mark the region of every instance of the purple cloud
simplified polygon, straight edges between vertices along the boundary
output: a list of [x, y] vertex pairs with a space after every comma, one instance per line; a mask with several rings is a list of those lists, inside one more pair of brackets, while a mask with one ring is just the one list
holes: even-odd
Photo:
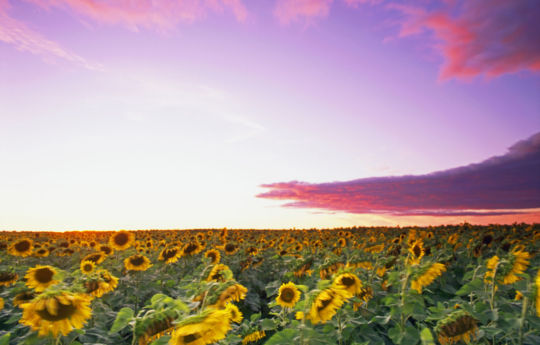
[[358, 214], [372, 213], [379, 214], [406, 215], [454, 216], [468, 215], [490, 216], [522, 213], [524, 209], [540, 208], [540, 132], [513, 145], [505, 155], [493, 157], [479, 163], [424, 175], [397, 176], [365, 178], [350, 181], [315, 184], [295, 181], [266, 184], [261, 186], [270, 190], [256, 197], [290, 201], [283, 207], [312, 208], [339, 211]]

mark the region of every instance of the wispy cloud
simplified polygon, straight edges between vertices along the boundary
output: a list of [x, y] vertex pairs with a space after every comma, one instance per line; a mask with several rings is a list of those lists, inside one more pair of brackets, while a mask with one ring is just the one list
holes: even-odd
[[315, 184], [295, 181], [266, 184], [261, 186], [271, 190], [256, 196], [263, 198], [289, 201], [284, 207], [310, 208], [339, 211], [358, 214], [368, 213], [397, 215], [462, 216], [466, 215], [487, 216], [515, 214], [521, 213], [528, 209], [540, 208], [540, 132], [526, 140], [521, 141], [512, 146], [505, 155], [493, 157], [480, 163], [424, 175], [379, 177], [358, 179], [352, 181]]
[[314, 20], [314, 19], [326, 17], [329, 13], [330, 8], [334, 0], [277, 0], [274, 12], [275, 15], [282, 24], [288, 24], [296, 21], [303, 20], [307, 23]]
[[101, 69], [100, 65], [88, 61], [79, 55], [63, 47], [59, 44], [46, 38], [39, 33], [31, 29], [23, 22], [10, 17], [8, 13], [10, 6], [7, 0], [0, 0], [0, 41], [13, 45], [18, 50], [32, 53], [41, 57], [48, 62], [53, 62], [59, 59], [68, 61], [75, 64], [89, 69], [96, 70]]

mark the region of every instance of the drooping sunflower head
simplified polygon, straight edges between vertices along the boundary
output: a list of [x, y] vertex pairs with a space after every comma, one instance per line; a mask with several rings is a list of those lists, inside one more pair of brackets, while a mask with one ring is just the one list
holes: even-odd
[[360, 280], [355, 274], [351, 273], [344, 273], [335, 278], [334, 283], [333, 283], [335, 287], [346, 290], [352, 295], [358, 294], [361, 292], [362, 284]]
[[35, 249], [34, 255], [37, 257], [47, 257], [50, 253], [50, 251], [46, 248], [40, 248], [36, 250]]
[[90, 307], [91, 297], [85, 294], [75, 294], [67, 292], [59, 292], [53, 295], [51, 294], [42, 294], [31, 301], [20, 305], [23, 310], [22, 317], [19, 322], [23, 324], [31, 327], [33, 331], [38, 331], [39, 336], [47, 336], [51, 335], [55, 337], [59, 334], [66, 335], [74, 329], [79, 329], [83, 327], [87, 319], [91, 318], [91, 309]]
[[203, 248], [198, 241], [192, 241], [184, 245], [183, 249], [182, 247], [183, 255], [188, 256], [196, 255], [197, 254], [202, 251]]
[[293, 308], [299, 300], [301, 293], [295, 284], [291, 282], [285, 283], [287, 284], [282, 284], [279, 290], [278, 296], [276, 300], [277, 304], [285, 308]]
[[105, 260], [106, 256], [103, 252], [94, 252], [96, 253], [91, 253], [85, 256], [82, 260], [83, 261], [91, 261], [98, 265], [100, 264]]
[[244, 299], [247, 292], [247, 288], [240, 284], [234, 283], [230, 284], [226, 284], [224, 288], [218, 291], [218, 295], [211, 297], [209, 301], [212, 306], [216, 308], [221, 309], [225, 307], [229, 302], [234, 301], [238, 302]]
[[172, 332], [169, 344], [182, 345], [205, 345], [217, 342], [225, 337], [227, 333], [231, 328], [229, 316], [229, 312], [225, 310], [210, 309], [201, 315], [196, 315], [183, 320], [173, 332]]
[[232, 303], [227, 303], [225, 307], [225, 310], [229, 312], [230, 316], [230, 320], [238, 324], [242, 322], [243, 316], [241, 312], [237, 306]]
[[30, 268], [27, 272], [25, 276], [26, 280], [26, 285], [31, 288], [38, 292], [44, 291], [48, 287], [59, 283], [59, 281], [54, 279], [54, 277], [57, 272], [55, 268], [51, 266], [44, 266], [38, 265], [33, 268]]
[[18, 306], [24, 303], [26, 303], [34, 299], [37, 295], [34, 291], [30, 290], [26, 290], [26, 291], [21, 292], [14, 296], [13, 303], [14, 306]]
[[244, 337], [242, 341], [242, 345], [245, 345], [251, 342], [255, 342], [265, 337], [266, 335], [264, 330], [262, 331], [255, 331], [248, 334]]
[[113, 291], [117, 287], [118, 283], [118, 278], [110, 274], [110, 272], [104, 269], [99, 269], [101, 270], [96, 271], [96, 275], [84, 282], [84, 286], [86, 290], [86, 293], [98, 298], [109, 292]]
[[351, 297], [347, 291], [340, 289], [333, 288], [329, 288], [320, 292], [315, 298], [310, 308], [309, 314], [305, 317], [313, 322], [313, 324], [324, 323], [332, 318], [336, 313], [339, 308], [343, 305], [346, 300]]
[[93, 261], [87, 260], [83, 261], [82, 260], [80, 267], [81, 272], [85, 274], [89, 274], [93, 272], [96, 267], [96, 265]]
[[221, 259], [221, 255], [219, 251], [214, 249], [209, 249], [211, 250], [207, 250], [204, 255], [205, 257], [210, 259], [211, 260], [211, 264], [215, 264], [214, 265], [219, 263]]
[[446, 266], [440, 263], [434, 263], [429, 265], [422, 268], [411, 282], [411, 289], [416, 290], [420, 294], [422, 293], [422, 289], [427, 286], [431, 284], [436, 278], [442, 275], [442, 273], [446, 271]]
[[218, 265], [214, 265], [212, 269], [208, 275], [206, 281], [224, 282], [233, 278], [233, 274], [229, 267], [227, 265], [221, 264], [216, 264]]
[[129, 257], [124, 260], [124, 265], [127, 270], [140, 271], [144, 271], [151, 267], [152, 265], [150, 261], [146, 256], [137, 254]]
[[510, 260], [511, 264], [507, 267], [502, 279], [502, 284], [512, 284], [522, 279], [518, 274], [522, 274], [527, 268], [529, 264], [529, 260], [531, 256], [528, 252], [524, 252], [521, 248], [517, 249], [514, 249], [510, 255]]
[[178, 261], [182, 254], [182, 251], [177, 247], [176, 246], [172, 247], [165, 248], [160, 252], [159, 259], [160, 261], [164, 261], [167, 264], [174, 263]]
[[17, 273], [8, 271], [1, 271], [0, 274], [0, 286], [9, 286], [15, 283], [19, 277]]
[[33, 246], [33, 241], [27, 238], [23, 238], [18, 240], [11, 244], [8, 251], [10, 255], [25, 257], [29, 256], [32, 254]]
[[116, 250], [124, 250], [128, 248], [132, 245], [135, 240], [135, 236], [132, 232], [124, 231], [126, 230], [123, 230], [113, 233], [109, 239], [109, 243], [112, 248]]
[[445, 318], [437, 322], [435, 329], [439, 342], [443, 345], [456, 343], [462, 340], [467, 344], [476, 337], [477, 325], [477, 321], [469, 314], [463, 310], [457, 310]]

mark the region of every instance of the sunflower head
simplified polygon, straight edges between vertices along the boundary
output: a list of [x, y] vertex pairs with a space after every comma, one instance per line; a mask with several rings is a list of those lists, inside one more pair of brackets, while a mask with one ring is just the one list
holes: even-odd
[[109, 244], [113, 249], [118, 250], [124, 250], [128, 248], [132, 245], [135, 240], [135, 238], [134, 233], [123, 230], [113, 233], [109, 239]]
[[183, 249], [182, 247], [183, 255], [188, 256], [196, 255], [197, 254], [202, 251], [203, 248], [198, 241], [192, 241], [184, 245]]
[[24, 303], [26, 303], [34, 299], [37, 295], [34, 291], [30, 290], [26, 290], [26, 291], [21, 292], [14, 296], [13, 303], [14, 306], [18, 306]]
[[226, 244], [225, 243], [224, 250], [227, 255], [231, 255], [236, 253], [237, 252], [239, 248], [235, 243], [231, 242], [230, 242]]
[[221, 259], [221, 255], [219, 251], [215, 249], [211, 249], [207, 251], [206, 251], [204, 255], [205, 257], [210, 259], [211, 264], [215, 264], [214, 265], [219, 263]]
[[423, 245], [423, 240], [419, 239], [412, 243], [412, 244], [409, 248], [409, 256], [407, 262], [410, 265], [417, 265], [421, 262], [420, 261], [425, 254], [424, 248]]
[[226, 310], [229, 312], [230, 316], [230, 320], [238, 324], [242, 322], [243, 316], [241, 312], [237, 306], [232, 303], [227, 303], [225, 307], [225, 311]]
[[96, 265], [93, 261], [87, 260], [81, 262], [80, 267], [81, 272], [85, 274], [89, 274], [93, 272], [96, 267]]
[[443, 345], [456, 343], [462, 340], [466, 343], [469, 343], [471, 339], [475, 339], [477, 329], [477, 321], [469, 314], [463, 310], [457, 310], [438, 322], [435, 328], [439, 342]]
[[177, 262], [180, 257], [181, 257], [182, 253], [182, 251], [177, 247], [176, 246], [172, 247], [165, 248], [160, 252], [159, 259], [160, 261], [164, 261], [166, 264], [173, 263]]
[[232, 279], [233, 278], [233, 274], [229, 267], [227, 265], [221, 264], [216, 264], [218, 265], [214, 265], [212, 269], [208, 275], [206, 281], [224, 282]]
[[309, 313], [306, 318], [310, 320], [313, 324], [324, 323], [329, 320], [335, 315], [337, 311], [351, 295], [345, 290], [332, 287], [322, 291], [316, 296], [311, 305]]
[[8, 251], [11, 255], [24, 257], [29, 256], [32, 254], [33, 248], [33, 241], [30, 239], [26, 238], [22, 238], [11, 244]]
[[34, 255], [37, 257], [47, 257], [50, 253], [50, 251], [46, 248], [40, 248], [36, 250], [35, 249]]
[[277, 304], [283, 307], [288, 308], [293, 308], [299, 300], [301, 294], [299, 290], [293, 282], [289, 282], [285, 284], [282, 284], [279, 290], [278, 296], [276, 300]]
[[149, 259], [145, 256], [136, 254], [129, 257], [124, 260], [124, 265], [127, 270], [140, 271], [144, 271], [151, 267], [152, 265]]
[[74, 329], [79, 329], [83, 327], [86, 320], [91, 317], [91, 310], [90, 305], [91, 297], [85, 294], [75, 294], [67, 292], [58, 292], [55, 294], [42, 294], [31, 301], [20, 305], [23, 310], [22, 317], [19, 322], [23, 324], [31, 327], [33, 331], [38, 331], [39, 336], [47, 336], [51, 335], [55, 337], [59, 334], [66, 335]]
[[103, 252], [94, 252], [96, 253], [91, 253], [85, 256], [82, 261], [91, 261], [98, 265], [100, 264], [105, 260], [106, 256]]
[[333, 284], [338, 288], [343, 289], [347, 291], [352, 295], [358, 294], [361, 292], [362, 284], [360, 280], [355, 274], [349, 273], [345, 273], [336, 277]]
[[26, 285], [31, 288], [38, 292], [44, 291], [48, 287], [59, 283], [59, 281], [54, 279], [54, 277], [57, 272], [55, 268], [51, 266], [44, 266], [38, 265], [33, 268], [30, 268], [27, 272], [25, 276], [26, 280]]
[[0, 286], [9, 286], [15, 283], [19, 277], [17, 273], [8, 271], [1, 271], [0, 274]]

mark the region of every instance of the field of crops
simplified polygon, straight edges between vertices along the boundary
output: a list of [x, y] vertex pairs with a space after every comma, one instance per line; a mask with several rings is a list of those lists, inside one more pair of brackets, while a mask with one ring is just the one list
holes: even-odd
[[190, 344], [315, 344], [540, 344], [540, 262], [539, 255], [540, 225], [481, 226], [464, 225], [421, 228], [351, 228], [327, 230], [215, 230], [84, 232], [57, 233], [0, 232], [0, 344]]

